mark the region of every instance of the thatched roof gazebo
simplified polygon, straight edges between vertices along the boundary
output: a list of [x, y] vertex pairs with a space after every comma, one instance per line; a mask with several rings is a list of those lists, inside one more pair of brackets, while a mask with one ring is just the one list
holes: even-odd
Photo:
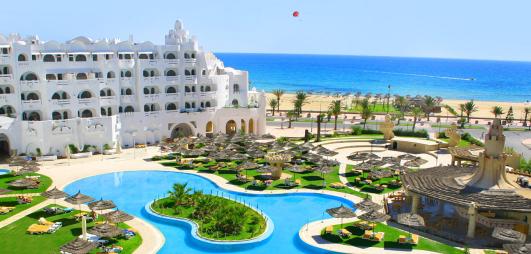
[[98, 224], [94, 226], [88, 230], [88, 233], [101, 237], [112, 238], [120, 235], [123, 233], [122, 230], [115, 226], [108, 223], [101, 223], [103, 224]]
[[8, 186], [15, 188], [24, 188], [29, 189], [33, 188], [34, 189], [38, 188], [39, 184], [40, 183], [32, 179], [26, 178], [22, 178], [10, 182], [9, 181]]
[[68, 196], [68, 194], [60, 190], [55, 187], [54, 188], [48, 191], [41, 193], [41, 196], [45, 197], [49, 199], [59, 199], [64, 198]]
[[424, 227], [425, 225], [425, 221], [423, 217], [418, 214], [406, 213], [402, 213], [397, 215], [397, 222], [400, 224], [412, 227]]
[[65, 201], [69, 203], [74, 205], [78, 205], [90, 202], [94, 200], [92, 197], [82, 194], [79, 190], [77, 193], [65, 199]]
[[106, 220], [112, 223], [120, 223], [132, 220], [134, 219], [134, 217], [126, 213], [119, 210], [115, 210], [101, 215], [106, 218]]
[[84, 254], [89, 253], [89, 252], [97, 247], [97, 243], [95, 242], [90, 242], [86, 240], [82, 240], [81, 238], [76, 238], [76, 239], [60, 247], [60, 250], [65, 253], [76, 254]]
[[368, 211], [379, 210], [383, 208], [383, 206], [374, 202], [370, 199], [366, 198], [364, 198], [364, 200], [358, 203], [356, 203], [356, 208], [357, 208], [363, 211]]
[[113, 201], [100, 199], [100, 200], [89, 203], [88, 205], [91, 210], [104, 210], [116, 208], [116, 206]]

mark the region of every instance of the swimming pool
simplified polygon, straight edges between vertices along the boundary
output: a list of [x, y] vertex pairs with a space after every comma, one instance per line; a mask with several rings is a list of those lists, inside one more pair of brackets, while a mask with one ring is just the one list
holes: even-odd
[[[199, 176], [176, 172], [154, 171], [134, 171], [105, 174], [79, 180], [68, 185], [64, 190], [72, 195], [79, 190], [83, 193], [98, 199], [100, 198], [113, 200], [120, 209], [145, 220], [159, 229], [165, 237], [166, 241], [159, 253], [188, 253], [186, 254], [221, 252], [262, 254], [281, 253], [316, 253], [315, 249], [309, 247], [298, 238], [298, 230], [308, 222], [330, 217], [323, 210], [343, 204], [353, 207], [353, 203], [345, 199], [328, 195], [299, 193], [282, 195], [254, 195], [231, 192], [220, 188], [207, 179]], [[190, 235], [190, 227], [182, 224], [168, 223], [155, 219], [144, 211], [144, 206], [158, 197], [163, 197], [173, 184], [178, 182], [184, 183], [196, 190], [201, 190], [207, 193], [213, 192], [241, 200], [256, 206], [271, 218], [275, 227], [271, 236], [265, 241], [251, 247], [247, 246], [241, 247], [220, 245], [215, 247], [203, 245]]]
[[0, 175], [3, 175], [8, 173], [9, 172], [11, 171], [8, 169], [0, 169]]

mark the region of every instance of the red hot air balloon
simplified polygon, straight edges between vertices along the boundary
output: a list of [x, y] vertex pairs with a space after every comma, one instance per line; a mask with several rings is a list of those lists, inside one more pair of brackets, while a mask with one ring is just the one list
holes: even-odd
[[299, 17], [299, 11], [294, 11], [292, 15], [294, 16], [292, 17]]

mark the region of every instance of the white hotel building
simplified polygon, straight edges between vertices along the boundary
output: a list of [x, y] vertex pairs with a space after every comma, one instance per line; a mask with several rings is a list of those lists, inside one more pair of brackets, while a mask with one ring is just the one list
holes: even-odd
[[239, 131], [261, 135], [265, 130], [265, 93], [249, 90], [248, 73], [227, 67], [210, 52], [203, 51], [194, 37], [189, 36], [179, 20], [166, 36], [164, 45], [155, 45], [150, 42], [134, 43], [131, 38], [127, 41], [111, 40], [92, 40], [86, 37], [78, 37], [64, 43], [53, 41], [43, 42], [36, 37], [22, 38], [18, 35], [0, 36], [0, 147], [3, 152], [37, 154], [38, 149], [42, 155], [64, 155], [66, 145], [73, 144], [81, 150], [86, 145], [96, 146], [99, 151], [103, 145], [111, 146], [131, 147], [135, 144], [153, 144], [168, 137], [214, 133], [232, 133]]

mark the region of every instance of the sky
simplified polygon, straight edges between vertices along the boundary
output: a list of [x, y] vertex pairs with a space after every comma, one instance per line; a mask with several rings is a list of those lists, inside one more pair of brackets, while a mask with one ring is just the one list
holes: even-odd
[[[164, 35], [173, 26], [175, 19], [180, 19], [205, 49], [218, 52], [287, 53], [426, 57], [531, 61], [531, 14], [531, 1], [527, 0], [320, 0], [146, 0], [91, 0], [87, 1], [71, 0], [21, 0], [17, 1], [5, 1], [1, 4], [0, 33], [5, 34], [16, 32], [22, 35], [38, 34], [41, 39], [64, 41], [82, 35], [94, 38], [119, 38], [126, 40], [132, 33], [136, 42], [150, 40], [155, 43], [164, 43]], [[296, 10], [300, 12], [299, 18], [293, 18], [292, 13]]]

